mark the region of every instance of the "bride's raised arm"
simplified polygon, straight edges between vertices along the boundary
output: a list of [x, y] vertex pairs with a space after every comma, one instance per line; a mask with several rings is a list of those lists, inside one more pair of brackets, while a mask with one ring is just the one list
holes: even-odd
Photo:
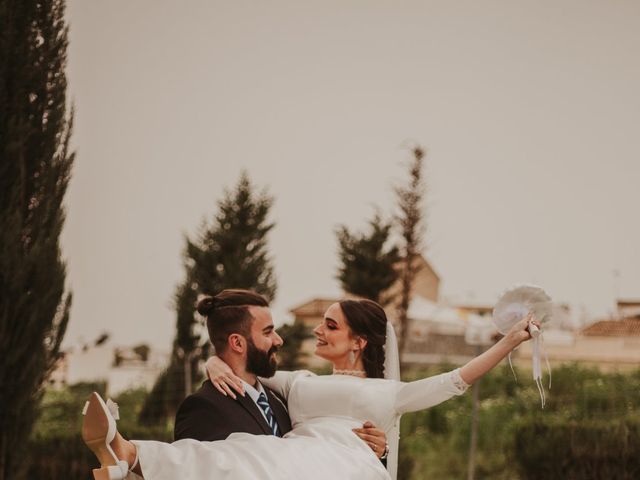
[[[438, 404], [454, 396], [463, 394], [468, 387], [492, 369], [506, 356], [521, 343], [532, 338], [527, 329], [527, 327], [531, 319], [529, 316], [519, 322], [499, 341], [486, 351], [470, 361], [462, 367], [446, 373], [411, 382], [399, 383], [396, 394], [395, 405], [396, 412], [400, 414], [425, 409]], [[534, 324], [539, 325], [534, 320]]]

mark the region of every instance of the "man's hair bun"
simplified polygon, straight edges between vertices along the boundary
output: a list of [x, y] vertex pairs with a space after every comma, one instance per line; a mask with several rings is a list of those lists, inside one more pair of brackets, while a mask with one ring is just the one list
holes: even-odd
[[197, 303], [196, 309], [199, 314], [206, 317], [214, 310], [216, 303], [216, 299], [211, 296], [206, 296], [201, 298]]

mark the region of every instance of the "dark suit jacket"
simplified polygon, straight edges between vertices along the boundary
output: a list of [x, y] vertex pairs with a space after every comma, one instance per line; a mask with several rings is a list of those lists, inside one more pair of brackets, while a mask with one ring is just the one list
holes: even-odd
[[[222, 394], [207, 379], [199, 390], [185, 399], [177, 410], [174, 432], [175, 440], [189, 438], [201, 441], [212, 441], [226, 439], [231, 433], [241, 432], [270, 435], [271, 431], [259, 408], [247, 394], [243, 397], [238, 394], [236, 400]], [[268, 388], [264, 387], [272, 410], [282, 435], [290, 431], [292, 427], [285, 402]]]

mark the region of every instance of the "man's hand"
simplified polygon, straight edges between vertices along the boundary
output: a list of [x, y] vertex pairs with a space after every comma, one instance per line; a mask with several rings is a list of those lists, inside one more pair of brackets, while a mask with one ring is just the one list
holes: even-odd
[[354, 433], [369, 445], [379, 459], [384, 455], [387, 448], [387, 441], [386, 434], [375, 426], [372, 422], [368, 421], [364, 423], [362, 428], [353, 429]]

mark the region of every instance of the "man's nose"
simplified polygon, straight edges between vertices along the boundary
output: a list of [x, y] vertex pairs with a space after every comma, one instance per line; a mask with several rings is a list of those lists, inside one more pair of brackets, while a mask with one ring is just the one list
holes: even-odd
[[275, 340], [274, 344], [279, 347], [283, 345], [284, 342], [281, 336], [276, 332], [275, 335]]

